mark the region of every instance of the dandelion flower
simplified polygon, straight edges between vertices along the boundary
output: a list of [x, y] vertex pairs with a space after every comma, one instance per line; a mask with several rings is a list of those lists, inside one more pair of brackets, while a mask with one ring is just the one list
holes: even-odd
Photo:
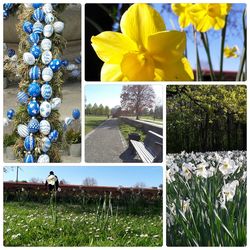
[[101, 72], [101, 81], [162, 81], [166, 80], [181, 81], [189, 81], [194, 79], [193, 72], [191, 67], [186, 57], [184, 57], [184, 52], [186, 45], [186, 36], [184, 32], [174, 31], [166, 31], [164, 20], [156, 10], [146, 4], [133, 4], [123, 15], [120, 22], [121, 32], [105, 31], [91, 38], [92, 45], [97, 55], [104, 63]]
[[231, 48], [228, 46], [227, 45], [224, 49], [224, 57], [229, 58], [235, 58], [239, 57], [239, 50], [238, 46], [234, 45], [236, 46], [234, 46]]
[[192, 21], [189, 14], [189, 11], [190, 7], [194, 4], [186, 3], [179, 3], [177, 4], [172, 4], [171, 7], [174, 13], [179, 17], [178, 21], [181, 28], [184, 28], [190, 25]]

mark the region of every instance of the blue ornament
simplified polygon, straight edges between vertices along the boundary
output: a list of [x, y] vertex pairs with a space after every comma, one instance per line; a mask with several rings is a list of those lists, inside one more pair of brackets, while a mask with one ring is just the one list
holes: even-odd
[[17, 98], [18, 102], [21, 104], [26, 104], [28, 102], [28, 98], [29, 98], [27, 94], [25, 92], [21, 91], [19, 93], [18, 91]]
[[81, 64], [81, 56], [79, 56], [75, 58], [75, 62], [78, 64]]
[[57, 130], [53, 130], [49, 135], [48, 138], [49, 138], [51, 142], [55, 142], [58, 138], [59, 134]]
[[25, 157], [24, 159], [24, 163], [34, 163], [34, 158], [32, 154], [28, 153]]
[[39, 34], [41, 34], [43, 31], [43, 24], [39, 21], [38, 21], [34, 23], [33, 28], [33, 32]]
[[39, 40], [39, 35], [36, 33], [31, 33], [29, 36], [28, 41], [32, 44], [38, 44]]
[[75, 109], [72, 111], [72, 115], [75, 120], [79, 119], [80, 117], [80, 113], [79, 109]]
[[38, 97], [40, 95], [41, 91], [40, 84], [37, 82], [31, 82], [33, 83], [29, 84], [28, 89], [28, 94], [32, 97]]
[[48, 137], [43, 137], [41, 143], [41, 150], [46, 153], [50, 148], [51, 146], [51, 142]]
[[32, 16], [35, 21], [40, 21], [40, 22], [44, 20], [44, 13], [42, 9], [38, 8], [36, 9], [35, 10]]
[[32, 53], [35, 58], [38, 58], [41, 54], [42, 52], [39, 46], [35, 45], [33, 45], [30, 49], [30, 53]]
[[34, 116], [38, 115], [40, 111], [40, 108], [38, 102], [36, 100], [32, 100], [28, 103], [27, 110], [29, 115], [33, 117]]
[[9, 120], [12, 120], [15, 114], [15, 113], [14, 109], [9, 109], [7, 112], [7, 116]]
[[35, 141], [33, 136], [31, 135], [29, 135], [25, 138], [24, 142], [24, 146], [27, 151], [32, 151], [35, 147]]
[[61, 65], [61, 60], [57, 59], [53, 59], [50, 63], [49, 66], [52, 70], [54, 72], [58, 71]]
[[69, 61], [65, 59], [66, 60], [62, 60], [61, 63], [64, 67], [67, 67], [69, 65]]
[[52, 90], [51, 86], [47, 83], [45, 84], [43, 84], [41, 88], [41, 94], [43, 98], [47, 100], [48, 99], [52, 96]]
[[29, 34], [31, 34], [33, 30], [33, 24], [31, 22], [27, 21], [26, 20], [23, 24], [23, 26], [22, 26], [24, 31]]
[[35, 3], [31, 5], [34, 7], [32, 8], [36, 9], [41, 7], [45, 4], [39, 3]]
[[8, 53], [7, 51], [9, 57], [11, 57], [15, 55], [15, 50], [13, 49], [8, 49]]
[[41, 72], [40, 68], [38, 66], [34, 66], [30, 69], [29, 74], [30, 79], [34, 80], [38, 80], [40, 78]]
[[33, 117], [29, 122], [28, 125], [29, 133], [35, 133], [39, 131], [40, 125], [39, 121]]
[[5, 3], [3, 6], [4, 11], [5, 10], [9, 10], [13, 7], [13, 3]]
[[9, 17], [9, 11], [7, 10], [3, 10], [3, 18], [6, 19]]
[[80, 71], [77, 69], [76, 69], [71, 72], [71, 76], [74, 78], [78, 78], [80, 75]]

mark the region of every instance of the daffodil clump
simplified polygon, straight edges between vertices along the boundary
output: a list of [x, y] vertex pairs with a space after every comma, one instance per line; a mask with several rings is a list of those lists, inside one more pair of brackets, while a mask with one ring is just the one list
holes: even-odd
[[186, 44], [186, 36], [185, 32], [173, 31], [167, 31], [164, 20], [156, 10], [147, 4], [132, 4], [123, 15], [120, 22], [120, 26], [121, 32], [105, 31], [91, 38], [92, 45], [97, 55], [104, 63], [101, 72], [101, 81], [189, 81], [194, 80], [193, 71], [188, 60], [184, 55]]
[[237, 45], [234, 46], [230, 48], [229, 46], [226, 46], [224, 49], [224, 56], [227, 58], [235, 58], [239, 57], [239, 49]]
[[183, 152], [180, 154], [171, 154], [167, 155], [167, 172], [166, 176], [167, 186], [167, 243], [170, 246], [243, 246], [246, 244], [246, 170], [247, 164], [245, 151], [229, 151], [225, 152], [189, 153]]

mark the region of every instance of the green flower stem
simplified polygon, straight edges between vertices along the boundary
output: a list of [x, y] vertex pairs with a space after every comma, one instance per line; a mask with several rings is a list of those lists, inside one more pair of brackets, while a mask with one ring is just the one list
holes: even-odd
[[193, 27], [194, 41], [195, 45], [196, 57], [196, 81], [201, 81], [202, 79], [202, 74], [200, 60], [198, 48], [197, 39], [197, 33], [195, 29]]
[[221, 49], [220, 53], [221, 51], [220, 56], [220, 80], [222, 80], [223, 76], [223, 65], [224, 53], [225, 39], [226, 35], [227, 21], [227, 17], [226, 15], [225, 21], [225, 25], [223, 29], [222, 28], [221, 37], [222, 35], [221, 40]]
[[209, 48], [209, 44], [207, 34], [206, 32], [205, 34], [201, 32], [201, 38], [206, 52], [208, 59], [208, 61], [210, 69], [210, 73], [211, 81], [214, 81], [215, 79], [215, 77], [212, 64], [210, 52]]

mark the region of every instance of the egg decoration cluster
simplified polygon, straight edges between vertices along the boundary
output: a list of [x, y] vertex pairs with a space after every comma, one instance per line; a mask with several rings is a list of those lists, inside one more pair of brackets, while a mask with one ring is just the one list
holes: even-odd
[[[62, 63], [60, 59], [53, 57], [53, 48], [52, 39], [55, 33], [62, 33], [64, 28], [64, 23], [58, 20], [53, 14], [53, 7], [51, 3], [42, 4], [37, 3], [33, 4], [25, 4], [25, 7], [30, 9], [33, 12], [28, 20], [25, 20], [22, 24], [22, 28], [25, 33], [30, 46], [29, 51], [25, 51], [23, 54], [23, 61], [28, 67], [29, 84], [26, 91], [20, 90], [17, 95], [17, 100], [21, 105], [25, 105], [28, 114], [30, 118], [27, 124], [19, 124], [17, 127], [17, 132], [19, 136], [23, 138], [23, 145], [25, 149], [24, 163], [30, 163], [36, 162], [43, 163], [49, 163], [50, 159], [48, 153], [52, 145], [58, 138], [59, 133], [51, 125], [48, 119], [53, 111], [59, 108], [61, 102], [60, 98], [53, 96], [53, 87], [50, 81], [53, 79], [54, 73], [61, 69]], [[8, 118], [12, 119], [14, 115], [13, 111], [9, 110], [7, 114]], [[34, 151], [41, 153], [36, 159], [33, 154]], [[15, 52], [11, 51], [8, 53], [12, 54]]]

